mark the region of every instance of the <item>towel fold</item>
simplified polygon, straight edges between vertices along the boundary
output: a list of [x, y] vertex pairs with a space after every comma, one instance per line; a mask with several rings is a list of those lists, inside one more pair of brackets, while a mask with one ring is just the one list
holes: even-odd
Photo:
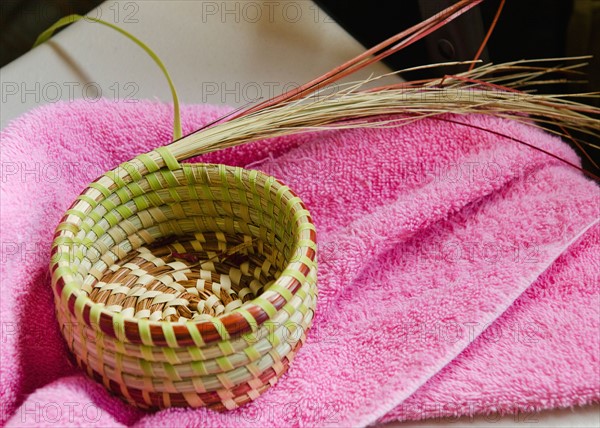
[[[305, 202], [317, 227], [319, 243], [319, 300], [314, 325], [290, 369], [274, 387], [249, 405], [223, 414], [204, 409], [137, 410], [114, 397], [72, 365], [55, 318], [47, 266], [54, 227], [84, 186], [118, 164], [169, 141], [171, 106], [154, 102], [122, 103], [102, 100], [92, 103], [82, 101], [41, 107], [12, 122], [1, 134], [1, 321], [2, 325], [0, 394], [2, 424], [9, 426], [53, 425], [58, 426], [363, 426], [379, 422], [489, 413], [537, 412], [541, 409], [589, 404], [600, 398], [600, 306], [600, 188], [572, 167], [510, 139], [462, 125], [428, 118], [399, 128], [332, 130], [271, 139], [205, 155], [195, 161], [223, 163], [261, 170], [287, 183]], [[531, 126], [486, 116], [454, 116], [453, 120], [494, 130], [515, 137], [578, 164], [580, 160], [565, 143]], [[183, 106], [184, 131], [190, 131], [224, 114], [228, 109], [206, 106]]]

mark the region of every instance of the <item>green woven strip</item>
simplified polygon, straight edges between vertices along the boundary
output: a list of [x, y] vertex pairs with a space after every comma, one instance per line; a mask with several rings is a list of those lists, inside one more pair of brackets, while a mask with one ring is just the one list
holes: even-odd
[[262, 297], [259, 296], [259, 297], [254, 298], [253, 303], [261, 308], [268, 314], [269, 318], [273, 318], [276, 314], [278, 310], [274, 307], [272, 303]]
[[287, 303], [287, 304], [283, 306], [282, 310], [286, 312], [290, 317], [296, 312], [297, 308], [292, 305], [291, 303]]
[[218, 343], [218, 346], [221, 351], [224, 355], [230, 355], [235, 353], [236, 352], [231, 342], [227, 341], [223, 341]]
[[112, 227], [119, 223], [120, 222], [120, 218], [113, 212], [110, 212], [105, 214], [104, 219], [108, 222], [110, 227]]
[[296, 270], [290, 269], [285, 269], [281, 275], [282, 277], [286, 276], [290, 276], [296, 279], [301, 283], [303, 283], [306, 281], [306, 277], [300, 272]]
[[106, 233], [106, 230], [99, 224], [97, 224], [92, 227], [92, 231], [98, 238]]
[[240, 202], [244, 205], [249, 205], [248, 201], [247, 194], [245, 190], [246, 187], [244, 170], [241, 168], [236, 168], [234, 171], [234, 175], [236, 180], [238, 184], [239, 189], [238, 194]]
[[[79, 286], [79, 282], [69, 282], [67, 283], [66, 283], [62, 291], [61, 296], [62, 301], [66, 304], [68, 301], [71, 295], [77, 290]], [[70, 273], [74, 273], [72, 271], [72, 269]]]
[[195, 168], [193, 167], [189, 164], [183, 163], [184, 164], [180, 164], [184, 173], [185, 180], [186, 180], [189, 185], [192, 185], [196, 183], [196, 178], [194, 172]]
[[79, 231], [79, 227], [71, 223], [66, 223], [62, 222], [64, 223], [59, 224], [56, 230], [59, 231], [65, 231], [70, 232], [76, 235]]
[[163, 187], [157, 175], [155, 174], [148, 174], [146, 177], [147, 180], [150, 185], [150, 186], [154, 191], [161, 190]]
[[[293, 221], [296, 222], [297, 222], [302, 218], [306, 217], [310, 215], [309, 211], [304, 209], [303, 209], [296, 211], [294, 214]], [[311, 225], [312, 227], [312, 223], [309, 223], [307, 222], [303, 224]]]
[[86, 214], [78, 210], [74, 209], [70, 209], [66, 211], [66, 214], [75, 216], [83, 220], [87, 217]]
[[267, 202], [267, 206], [265, 211], [266, 215], [271, 218], [271, 226], [270, 226], [272, 230], [276, 230], [275, 206], [275, 204], [271, 196], [271, 188], [275, 182], [275, 178], [269, 177], [266, 181], [264, 188], [264, 197]]
[[[290, 263], [294, 263], [299, 262], [304, 264], [312, 268], [315, 264], [315, 261], [308, 258], [305, 254], [299, 253], [298, 252], [291, 260], [290, 258]], [[307, 245], [303, 245], [310, 248], [311, 246]], [[314, 242], [313, 245], [314, 247]]]
[[116, 208], [117, 206], [117, 204], [111, 200], [110, 199], [106, 199], [102, 201], [101, 200], [100, 205], [106, 209], [106, 211], [110, 211]]
[[125, 335], [124, 318], [122, 314], [120, 313], [113, 313], [112, 316], [113, 327], [116, 336], [119, 341], [124, 341], [125, 339]]
[[178, 187], [180, 184], [176, 177], [175, 176], [172, 171], [168, 170], [162, 170], [160, 171], [161, 175], [166, 182], [168, 186], [168, 187], [172, 188], [174, 187]]
[[140, 347], [140, 351], [141, 353], [143, 358], [150, 361], [154, 361], [155, 359], [153, 352], [153, 347], [149, 346], [142, 346]]
[[198, 347], [191, 347], [187, 348], [187, 350], [193, 361], [206, 360], [206, 358], [203, 352], [202, 353], [202, 348]]
[[169, 147], [160, 147], [155, 149], [155, 152], [159, 153], [165, 162], [165, 163], [170, 170], [174, 170], [181, 169], [181, 166], [177, 160], [173, 155], [168, 148]]
[[298, 233], [305, 230], [315, 231], [316, 233], [316, 229], [314, 225], [314, 224], [308, 222], [304, 222], [297, 226], [297, 233]]
[[127, 161], [119, 165], [118, 169], [121, 168], [125, 170], [130, 176], [133, 180], [137, 181], [142, 180], [143, 176], [138, 170], [136, 166], [131, 163], [131, 162]]
[[207, 370], [203, 361], [194, 361], [190, 363], [190, 364], [195, 373], [200, 376], [205, 376], [209, 374]]
[[250, 184], [252, 193], [257, 194], [262, 193], [258, 190], [257, 185], [258, 178], [259, 174], [259, 172], [255, 170], [252, 170], [248, 171], [248, 181]]
[[187, 188], [189, 192], [189, 194], [190, 200], [195, 201], [199, 200], [199, 196], [194, 185], [188, 185]]
[[[282, 200], [284, 195], [290, 191], [290, 189], [286, 186], [281, 186], [277, 192], [276, 195], [276, 206], [282, 207]], [[286, 214], [289, 214], [289, 211], [287, 211]]]
[[210, 203], [216, 199], [208, 183], [203, 181], [198, 187], [199, 187], [203, 195], [203, 199], [207, 201], [206, 203], [207, 213], [212, 216], [216, 216], [218, 215], [215, 208], [213, 203]]
[[278, 325], [267, 322], [265, 325], [269, 330], [269, 332], [266, 337], [268, 341], [272, 344], [273, 348], [277, 348], [281, 343], [280, 339], [276, 333], [275, 332], [278, 326]]
[[135, 182], [128, 184], [127, 189], [131, 194], [131, 198], [133, 198], [144, 194], [145, 192], [139, 184]]
[[75, 300], [75, 312], [77, 315], [77, 320], [81, 323], [83, 323], [83, 308], [85, 304], [88, 299], [87, 294], [83, 293], [81, 293]]
[[[293, 337], [293, 334], [298, 330], [296, 329], [302, 328], [299, 324], [293, 321], [289, 320], [287, 320], [287, 321], [283, 323], [283, 325], [288, 331], [288, 333], [284, 333], [287, 338]], [[301, 311], [298, 311], [304, 315], [305, 313]]]
[[271, 197], [271, 188], [276, 182], [274, 178], [269, 176], [270, 177], [267, 177], [265, 181], [264, 188], [261, 193], [262, 193], [269, 198], [269, 202], [272, 202]]
[[139, 319], [138, 322], [138, 327], [141, 339], [143, 344], [149, 346], [153, 346], [153, 341], [151, 336], [150, 327], [150, 323], [148, 319]]
[[123, 219], [126, 219], [133, 215], [133, 213], [130, 208], [124, 205], [122, 205], [118, 207], [117, 206], [116, 211], [119, 213]]
[[181, 378], [178, 373], [176, 369], [173, 365], [169, 364], [163, 364], [163, 368], [165, 372], [167, 375], [168, 379], [173, 380], [181, 380]]
[[122, 342], [115, 342], [115, 348], [118, 353], [125, 354], [127, 353], [125, 346], [126, 345]]
[[221, 188], [222, 196], [221, 200], [227, 202], [231, 202], [232, 200], [231, 194], [229, 192], [229, 185], [227, 177], [227, 167], [221, 164], [218, 166], [218, 170], [221, 181]]
[[273, 283], [268, 289], [269, 291], [273, 291], [279, 294], [288, 302], [293, 298], [293, 295], [290, 290], [287, 289], [276, 283]]
[[62, 265], [64, 266], [60, 266], [53, 272], [52, 277], [52, 282], [54, 283], [56, 282], [58, 278], [64, 278], [65, 275], [71, 275], [73, 270], [69, 267], [71, 266], [66, 266]]
[[318, 249], [317, 248], [317, 246], [316, 242], [310, 239], [302, 239], [297, 242], [297, 246], [300, 247], [308, 247], [313, 249], [314, 250]]
[[81, 248], [77, 247], [73, 249], [72, 249], [70, 254], [71, 256], [71, 263], [75, 262], [73, 261], [76, 260], [81, 261], [84, 259], [85, 255]]
[[119, 189], [115, 192], [116, 194], [119, 198], [122, 204], [123, 204], [131, 200], [131, 197], [129, 192], [127, 186], [124, 187]]
[[302, 313], [304, 314], [309, 309], [305, 304], [304, 302], [300, 304], [300, 305], [297, 309], [297, 311]]
[[198, 347], [203, 347], [205, 344], [200, 333], [197, 328], [195, 323], [191, 322], [187, 322], [186, 325], [195, 345]]
[[213, 318], [210, 320], [223, 340], [228, 340], [231, 338], [230, 337], [229, 333], [220, 319], [216, 318]]
[[181, 362], [175, 351], [175, 349], [171, 348], [161, 348], [162, 351], [168, 362], [175, 365], [176, 364], [180, 364]]
[[256, 331], [258, 327], [258, 324], [256, 320], [246, 309], [240, 308], [236, 310], [237, 313], [243, 316], [248, 323], [251, 331]]
[[83, 194], [77, 197], [78, 200], [80, 200], [84, 201], [89, 204], [92, 209], [96, 207], [98, 203], [97, 201], [87, 195]]
[[183, 199], [179, 191], [175, 189], [171, 188], [168, 189], [169, 194], [175, 203], [176, 202], [182, 202], [183, 200]]
[[58, 236], [53, 242], [52, 247], [63, 245], [71, 246], [76, 242], [74, 238], [63, 236]]
[[95, 325], [99, 325], [100, 321], [100, 317], [103, 306], [104, 305], [97, 304], [93, 304], [91, 305], [90, 316], [90, 322]]
[[152, 369], [152, 364], [145, 360], [146, 359], [141, 359], [141, 358], [137, 360], [139, 363], [141, 369], [146, 377], [152, 378], [154, 377], [154, 373]]
[[139, 196], [133, 199], [134, 204], [135, 204], [138, 211], [138, 212], [141, 211], [145, 210], [151, 206], [151, 204], [148, 198], [144, 195], [145, 196]]
[[90, 184], [89, 187], [93, 188], [101, 192], [104, 197], [105, 198], [106, 198], [111, 195], [111, 191], [102, 185], [97, 182], [94, 182]]
[[227, 357], [220, 357], [215, 359], [216, 362], [224, 373], [232, 370], [235, 368], [234, 367]]
[[[102, 217], [98, 212], [94, 211], [93, 211], [89, 213], [88, 216], [93, 222], [94, 223], [98, 223], [102, 218]], [[90, 229], [89, 225], [88, 224], [88, 229], [85, 230], [87, 231], [91, 230]], [[86, 223], [83, 223], [82, 226], [83, 229], [83, 225]]]
[[244, 349], [244, 352], [248, 357], [251, 362], [253, 362], [261, 358], [261, 354], [260, 353], [256, 348], [255, 346], [248, 346], [248, 347]]
[[121, 178], [115, 170], [113, 170], [105, 173], [104, 175], [109, 178], [117, 184], [118, 188], [122, 188], [122, 187], [126, 186], [126, 182]]
[[96, 244], [96, 241], [86, 237], [86, 238], [81, 239], [81, 245], [86, 248], [90, 248]]
[[178, 345], [176, 335], [175, 335], [172, 323], [162, 322], [164, 323], [161, 323], [163, 334], [166, 340], [168, 345], [173, 348], [176, 348]]
[[137, 156], [137, 159], [142, 162], [148, 171], [148, 172], [152, 173], [157, 171], [160, 169], [158, 165], [148, 154], [142, 154]]
[[[291, 316], [298, 310], [300, 310], [299, 308], [303, 306], [302, 302], [298, 308], [294, 307], [292, 303], [287, 303], [282, 309], [286, 312]], [[301, 287], [296, 293], [296, 297], [300, 299], [303, 301], [306, 299], [307, 293], [304, 288], [305, 287]]]

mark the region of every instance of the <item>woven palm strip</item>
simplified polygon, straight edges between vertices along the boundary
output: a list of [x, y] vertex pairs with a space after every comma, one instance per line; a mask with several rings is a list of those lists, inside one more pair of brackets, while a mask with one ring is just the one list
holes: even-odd
[[51, 267], [57, 314], [63, 335], [77, 362], [89, 375], [129, 402], [140, 407], [206, 406], [219, 410], [233, 409], [254, 399], [275, 383], [286, 370], [303, 341], [313, 318], [316, 301], [316, 233], [309, 214], [301, 201], [291, 190], [275, 179], [258, 172], [220, 165], [178, 163], [165, 147], [121, 165], [92, 183], [75, 201], [57, 228], [53, 245]]

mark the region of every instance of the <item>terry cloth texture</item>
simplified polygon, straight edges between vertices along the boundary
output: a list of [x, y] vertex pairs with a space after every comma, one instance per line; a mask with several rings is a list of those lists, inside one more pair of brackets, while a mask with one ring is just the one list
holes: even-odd
[[[12, 122], [1, 135], [1, 321], [2, 325], [0, 398], [2, 423], [8, 426], [52, 425], [57, 426], [360, 426], [386, 421], [499, 412], [529, 411], [597, 402], [600, 395], [599, 350], [600, 188], [575, 169], [515, 141], [458, 124], [428, 119], [400, 128], [337, 130], [272, 139], [203, 156], [198, 160], [258, 169], [287, 183], [306, 203], [317, 226], [319, 243], [319, 299], [314, 326], [287, 374], [271, 389], [248, 406], [223, 414], [204, 409], [169, 409], [151, 412], [134, 408], [117, 399], [71, 364], [55, 318], [48, 271], [49, 253], [54, 230], [66, 209], [89, 182], [126, 160], [164, 144], [171, 136], [171, 106], [155, 102], [117, 103], [102, 100], [96, 103], [78, 102], [41, 107]], [[528, 125], [484, 116], [458, 116], [452, 119], [509, 134], [577, 164], [579, 159], [565, 143]], [[205, 106], [184, 106], [182, 113], [185, 133], [226, 113], [228, 109]]]

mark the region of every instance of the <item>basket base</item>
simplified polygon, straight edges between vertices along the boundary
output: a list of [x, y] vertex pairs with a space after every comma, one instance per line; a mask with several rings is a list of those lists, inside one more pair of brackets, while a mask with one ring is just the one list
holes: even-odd
[[129, 387], [111, 380], [94, 370], [78, 357], [76, 357], [77, 363], [89, 376], [97, 382], [103, 384], [111, 393], [130, 404], [136, 407], [148, 410], [158, 410], [173, 407], [207, 407], [216, 411], [223, 412], [243, 406], [256, 399], [276, 383], [288, 370], [296, 354], [306, 340], [304, 335], [289, 354], [284, 357], [279, 364], [266, 370], [259, 376], [251, 381], [238, 385], [233, 389], [199, 393], [174, 393], [147, 391]]
[[180, 322], [207, 319], [230, 312], [258, 296], [276, 277], [278, 273], [274, 268], [273, 255], [264, 243], [245, 235], [235, 236], [206, 232], [159, 240], [152, 245], [131, 252], [124, 258], [111, 266], [100, 280], [92, 284], [89, 296], [92, 301], [104, 304], [109, 311], [122, 313], [127, 316], [154, 321]]
[[[101, 303], [109, 310], [131, 316], [160, 322], [181, 323], [211, 318], [232, 311], [260, 295], [280, 274], [275, 267], [279, 253], [263, 242], [245, 235], [233, 236], [217, 233], [206, 232], [176, 237], [166, 238], [131, 252], [110, 267], [102, 278], [94, 283], [89, 295], [94, 302]], [[189, 370], [194, 361], [171, 363], [172, 353], [164, 354], [166, 359], [161, 362], [151, 356], [145, 359], [145, 354], [132, 354], [130, 349], [115, 345], [111, 338], [104, 336], [93, 339], [83, 331], [69, 331], [63, 322], [63, 332], [78, 365], [93, 379], [102, 384], [111, 392], [136, 407], [147, 409], [159, 409], [171, 407], [207, 407], [219, 411], [232, 410], [254, 400], [276, 383], [287, 370], [296, 353], [305, 341], [305, 335], [312, 322], [312, 311], [299, 319], [299, 336], [289, 343], [289, 350], [280, 356], [274, 345], [272, 350], [266, 353], [273, 358], [273, 364], [258, 371], [254, 360], [244, 364], [253, 366], [251, 379], [233, 383], [230, 379], [228, 388], [206, 388], [200, 375], [193, 380], [193, 388], [180, 393], [175, 386], [154, 390], [155, 382], [172, 386], [176, 380], [191, 380], [179, 374], [174, 377], [172, 373], [182, 368]], [[147, 377], [148, 364], [154, 365], [151, 371], [164, 369], [167, 377]], [[308, 308], [315, 297], [308, 292], [303, 303]], [[143, 388], [129, 383], [126, 379], [134, 379], [149, 387]], [[123, 363], [127, 359], [131, 365], [124, 368]], [[187, 353], [186, 348], [179, 348], [178, 352]], [[58, 318], [69, 317], [66, 313]], [[224, 344], [223, 350], [231, 346]]]

